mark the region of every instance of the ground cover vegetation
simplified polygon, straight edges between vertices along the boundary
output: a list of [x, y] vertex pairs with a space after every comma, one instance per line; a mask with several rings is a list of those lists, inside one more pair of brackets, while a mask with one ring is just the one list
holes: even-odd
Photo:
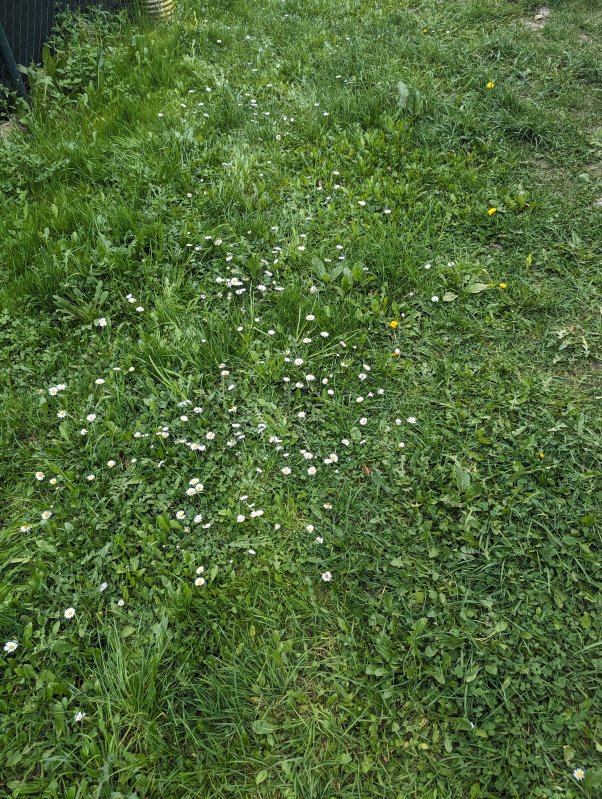
[[7, 797], [352, 799], [602, 796], [600, 478], [600, 246], [602, 227], [602, 15], [592, 2], [559, 2], [543, 12], [527, 1], [185, 0], [171, 24], [153, 26], [130, 12], [66, 17], [30, 81], [34, 103], [19, 129], [0, 141], [0, 341], [1, 375], [0, 792]]

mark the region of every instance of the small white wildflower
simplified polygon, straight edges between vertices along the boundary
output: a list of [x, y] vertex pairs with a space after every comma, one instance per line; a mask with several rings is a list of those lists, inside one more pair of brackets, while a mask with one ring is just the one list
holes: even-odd
[[116, 464], [116, 461], [111, 459], [112, 460], [107, 461], [107, 465], [109, 468], [113, 468]]
[[120, 607], [123, 607], [125, 603], [125, 600], [121, 598], [117, 601], [117, 605]]
[[246, 518], [243, 514], [239, 514], [236, 519], [237, 523], [241, 523], [245, 521], [246, 519]]
[[177, 520], [181, 520], [185, 519], [185, 511], [181, 510], [180, 510], [176, 512], [175, 516]]
[[282, 474], [286, 476], [290, 475], [291, 473], [291, 469], [288, 467], [283, 467], [281, 470]]
[[332, 575], [330, 571], [326, 571], [321, 574], [322, 581], [329, 582], [332, 580]]
[[86, 421], [90, 423], [94, 422], [95, 421], [97, 417], [95, 413], [91, 413], [86, 416]]
[[75, 616], [76, 612], [74, 608], [72, 607], [68, 607], [64, 612], [64, 617], [67, 619], [71, 619]]
[[417, 421], [416, 417], [412, 416], [411, 416], [407, 418], [407, 421], [408, 423], [413, 425], [417, 423]]
[[299, 357], [294, 360], [294, 364], [295, 366], [299, 366], [303, 365], [304, 361], [303, 359]]
[[106, 380], [102, 378], [98, 378], [95, 380], [95, 384], [97, 385], [101, 385], [105, 384]]
[[433, 295], [431, 298], [431, 300], [434, 304], [435, 303], [439, 301], [439, 297], [437, 295]]
[[108, 587], [108, 583], [103, 581], [99, 587], [99, 591], [102, 592], [104, 592], [107, 588]]
[[41, 481], [43, 481], [45, 476], [44, 472], [40, 471], [35, 472], [35, 476], [36, 480]]
[[319, 544], [322, 544], [324, 540], [322, 536], [318, 536], [315, 538], [315, 542]]
[[62, 409], [57, 412], [57, 418], [61, 419], [66, 417], [67, 416], [67, 412], [63, 409]]
[[359, 420], [359, 424], [363, 426], [367, 425], [368, 421], [369, 420], [365, 417], [363, 417]]
[[42, 520], [47, 520], [53, 515], [51, 511], [47, 510], [46, 510], [42, 512], [41, 516]]
[[204, 586], [206, 583], [206, 579], [201, 576], [200, 576], [195, 579], [194, 583], [196, 587]]
[[573, 777], [578, 781], [583, 781], [583, 780], [585, 776], [585, 770], [581, 768], [576, 768], [573, 772]]
[[97, 320], [96, 325], [101, 328], [103, 328], [107, 326], [107, 319], [103, 317]]
[[317, 471], [316, 467], [312, 466], [310, 466], [307, 470], [307, 474], [311, 476], [315, 475]]
[[75, 716], [74, 718], [74, 722], [80, 722], [86, 717], [86, 713], [81, 711], [78, 711]]
[[95, 480], [95, 475], [92, 473], [91, 473], [87, 475], [86, 479], [91, 482]]
[[9, 654], [14, 652], [18, 647], [18, 642], [13, 640], [11, 640], [6, 642], [3, 648], [5, 652], [9, 653]]

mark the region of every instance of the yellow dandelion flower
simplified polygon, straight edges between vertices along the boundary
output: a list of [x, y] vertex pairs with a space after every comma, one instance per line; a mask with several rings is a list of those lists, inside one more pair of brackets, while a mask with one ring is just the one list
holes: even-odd
[[493, 89], [495, 86], [495, 82], [491, 81], [490, 81], [486, 84], [486, 88], [489, 89]]
[[389, 326], [393, 329], [397, 329], [398, 325], [399, 324], [397, 320], [392, 320], [389, 324]]
[[499, 286], [501, 289], [505, 289], [507, 288], [507, 284], [505, 282], [501, 282], [500, 281]]
[[538, 453], [539, 457], [543, 459], [544, 457], [544, 453], [545, 452], [541, 451]]
[[497, 211], [497, 208], [495, 207], [490, 207], [487, 212], [489, 216], [493, 216]]

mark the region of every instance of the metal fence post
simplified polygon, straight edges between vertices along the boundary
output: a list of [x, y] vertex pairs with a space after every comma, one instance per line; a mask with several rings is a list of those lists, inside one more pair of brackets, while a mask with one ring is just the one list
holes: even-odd
[[5, 64], [14, 86], [19, 96], [26, 100], [29, 104], [31, 102], [21, 74], [16, 63], [10, 46], [3, 27], [0, 21], [0, 55]]

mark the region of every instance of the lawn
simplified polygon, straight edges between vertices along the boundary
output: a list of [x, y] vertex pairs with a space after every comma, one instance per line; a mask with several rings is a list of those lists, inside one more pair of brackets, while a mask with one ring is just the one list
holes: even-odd
[[41, 69], [31, 73], [33, 111], [22, 111], [23, 128], [0, 140], [0, 552], [0, 795], [57, 799], [542, 799], [602, 796], [601, 308], [602, 210], [602, 9], [590, 0], [558, 0], [543, 17], [532, 2], [495, 0], [181, 0], [173, 22], [155, 26], [135, 16], [94, 13], [64, 21]]

